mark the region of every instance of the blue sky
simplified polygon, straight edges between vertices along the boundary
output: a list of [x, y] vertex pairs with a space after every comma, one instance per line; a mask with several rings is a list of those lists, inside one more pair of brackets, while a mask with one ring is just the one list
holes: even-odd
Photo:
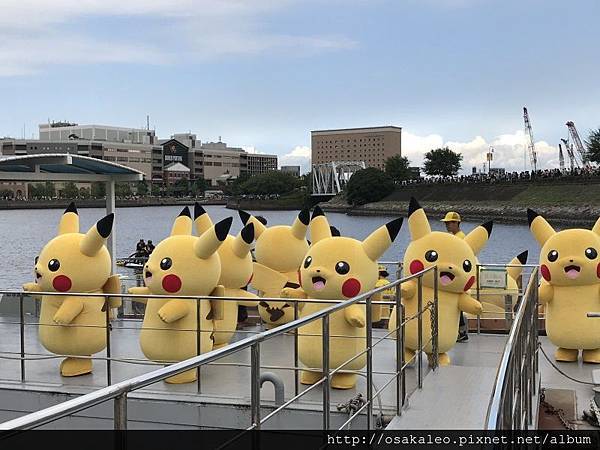
[[557, 165], [557, 142], [566, 135], [565, 121], [574, 120], [582, 135], [600, 126], [600, 59], [598, 50], [600, 2], [593, 0], [565, 2], [550, 0], [495, 1], [489, 0], [129, 0], [3, 0], [0, 18], [0, 135], [21, 137], [24, 124], [28, 138], [37, 133], [37, 125], [50, 119], [129, 126], [143, 126], [147, 113], [161, 138], [190, 129], [203, 140], [215, 140], [220, 136], [231, 145], [253, 147], [258, 151], [283, 155], [282, 162], [307, 164], [311, 129], [393, 124], [404, 128], [403, 150], [416, 165], [429, 148], [446, 144], [465, 154], [464, 169], [480, 165], [490, 144], [496, 149], [495, 164], [518, 170], [523, 168], [522, 106], [528, 105], [542, 164], [551, 167]]

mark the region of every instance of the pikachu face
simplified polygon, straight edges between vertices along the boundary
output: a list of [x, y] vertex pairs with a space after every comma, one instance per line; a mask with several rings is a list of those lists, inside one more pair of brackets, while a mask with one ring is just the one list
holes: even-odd
[[362, 242], [348, 237], [332, 237], [330, 227], [321, 209], [317, 206], [314, 211], [310, 224], [312, 245], [306, 255], [300, 269], [300, 280], [302, 288], [307, 294], [309, 298], [334, 299], [345, 299], [350, 298], [373, 289], [378, 278], [378, 267], [377, 260], [391, 245], [402, 225], [402, 219], [397, 219], [379, 228]]
[[[459, 293], [467, 292], [476, 281], [476, 268], [477, 262], [476, 255], [488, 240], [492, 229], [492, 222], [488, 222], [476, 228], [462, 239], [449, 233], [432, 231], [424, 211], [413, 197], [410, 202], [408, 219], [411, 237], [411, 242], [405, 251], [404, 264], [410, 274], [415, 274], [427, 268], [437, 265], [438, 269], [438, 288], [446, 292]], [[434, 288], [434, 272], [428, 272], [423, 278], [423, 285]]]
[[591, 230], [579, 229], [570, 229], [556, 232], [544, 218], [533, 211], [528, 209], [528, 218], [530, 229], [538, 242], [542, 247], [539, 260], [540, 264], [540, 272], [542, 276], [548, 283], [559, 286], [578, 286], [600, 283], [600, 218]]
[[217, 285], [221, 270], [221, 263], [217, 251], [222, 244], [226, 237], [232, 222], [232, 218], [228, 218], [210, 227], [198, 237], [192, 236], [192, 221], [189, 210], [186, 206], [175, 221], [170, 236], [156, 246], [144, 268], [144, 279], [146, 285], [152, 293], [163, 295], [209, 295]]
[[72, 202], [65, 211], [60, 222], [58, 235], [43, 248], [35, 263], [35, 272], [36, 282], [45, 292], [77, 292], [82, 293], [100, 290], [109, 278], [111, 270], [111, 259], [105, 243], [112, 230], [114, 215], [110, 214], [99, 221], [84, 234], [79, 232], [79, 217], [75, 206]]
[[[241, 231], [237, 236], [228, 235], [221, 246], [219, 247], [218, 252], [221, 262], [221, 274], [218, 283], [228, 288], [242, 288], [248, 285], [251, 279], [253, 271], [253, 263], [250, 251], [254, 240], [254, 223], [250, 221]], [[209, 229], [212, 225], [212, 221], [204, 209], [200, 204], [196, 203], [194, 209], [194, 220], [198, 234], [200, 235]]]
[[272, 269], [282, 273], [287, 272], [297, 271], [301, 264], [308, 249], [309, 245], [305, 237], [308, 227], [309, 221], [309, 210], [306, 209], [301, 211], [291, 226], [280, 225], [268, 228], [254, 217], [244, 211], [238, 211], [241, 219], [244, 224], [253, 223], [256, 238], [255, 251], [256, 261]]

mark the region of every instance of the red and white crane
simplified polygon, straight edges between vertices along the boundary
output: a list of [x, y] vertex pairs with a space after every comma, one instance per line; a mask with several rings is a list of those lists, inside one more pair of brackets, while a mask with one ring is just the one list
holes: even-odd
[[572, 144], [574, 148], [577, 152], [581, 161], [584, 166], [589, 166], [589, 160], [587, 152], [581, 140], [578, 132], [573, 121], [567, 121], [566, 124]]
[[523, 107], [524, 126], [526, 141], [527, 139], [525, 150], [525, 162], [526, 160], [526, 154], [529, 153], [530, 165], [532, 170], [535, 171], [537, 170], [537, 153], [535, 149], [535, 145], [532, 130], [531, 124], [527, 108]]

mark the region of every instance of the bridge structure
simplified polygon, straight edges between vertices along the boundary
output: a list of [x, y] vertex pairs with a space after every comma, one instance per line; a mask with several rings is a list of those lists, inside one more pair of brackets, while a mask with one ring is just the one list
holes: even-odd
[[312, 167], [312, 196], [334, 196], [341, 192], [353, 174], [359, 170], [365, 169], [366, 165], [364, 161], [333, 161], [328, 163], [314, 164]]

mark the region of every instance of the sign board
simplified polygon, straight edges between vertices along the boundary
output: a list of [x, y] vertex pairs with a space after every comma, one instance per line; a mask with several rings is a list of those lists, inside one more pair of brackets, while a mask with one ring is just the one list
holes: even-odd
[[480, 267], [479, 272], [479, 285], [480, 289], [507, 289], [507, 272], [505, 268], [495, 267]]

